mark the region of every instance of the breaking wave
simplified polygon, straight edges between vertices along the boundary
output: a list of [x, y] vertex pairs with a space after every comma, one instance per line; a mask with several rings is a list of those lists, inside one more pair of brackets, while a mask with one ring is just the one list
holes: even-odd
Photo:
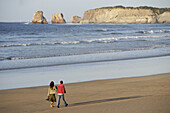
[[86, 40], [88, 39], [77, 41], [69, 41], [53, 42], [45, 42], [29, 43], [19, 43], [15, 44], [15, 43], [0, 45], [0, 47], [8, 47], [23, 46], [29, 46], [44, 45], [70, 45], [84, 43], [112, 43], [116, 42], [120, 40], [134, 39], [145, 38], [150, 38], [150, 39], [142, 40], [143, 41], [155, 41], [158, 39], [151, 39], [152, 38], [157, 38], [166, 37], [170, 37], [170, 35], [164, 35], [160, 36], [154, 35], [156, 36], [126, 36], [118, 37], [104, 38], [100, 38], [92, 39]]
[[152, 30], [148, 31], [139, 31], [135, 33], [148, 34], [161, 33], [170, 33], [170, 30]]
[[5, 60], [17, 60], [28, 59], [43, 58], [55, 57], [66, 56], [78, 55], [89, 54], [93, 54], [104, 53], [119, 52], [129, 51], [142, 50], [149, 50], [157, 48], [168, 47], [170, 47], [170, 45], [153, 45], [153, 46], [142, 48], [131, 48], [123, 50], [111, 50], [101, 51], [89, 52], [78, 54], [75, 53], [71, 54], [63, 54], [57, 55], [43, 56], [32, 56], [18, 57], [9, 57], [5, 59], [6, 58], [0, 58], [0, 61]]
[[96, 29], [98, 30], [94, 30], [100, 32], [105, 32], [110, 30], [107, 29]]
[[63, 54], [57, 55], [43, 56], [32, 56], [18, 57], [9, 57], [5, 59], [4, 58], [1, 60], [16, 60], [29, 59], [42, 58], [56, 57], [62, 56], [66, 56], [79, 55], [88, 54], [92, 54], [105, 53], [118, 52], [122, 52], [122, 50], [105, 50], [107, 51], [102, 51], [88, 52], [80, 54], [72, 53], [74, 54]]
[[0, 61], [5, 60], [4, 58], [0, 58]]

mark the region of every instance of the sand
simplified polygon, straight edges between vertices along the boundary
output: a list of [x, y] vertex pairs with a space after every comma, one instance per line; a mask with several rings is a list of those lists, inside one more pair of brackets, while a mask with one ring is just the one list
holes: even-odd
[[65, 85], [67, 92], [65, 96], [66, 100], [70, 106], [65, 108], [62, 101], [60, 108], [55, 107], [50, 109], [50, 102], [46, 101], [47, 96], [47, 92], [48, 86], [37, 87], [29, 88], [14, 89], [6, 90], [0, 90], [0, 113], [170, 113], [170, 73], [166, 74], [155, 75], [142, 77], [127, 78], [117, 79], [102, 80], [86, 82], [69, 84]]

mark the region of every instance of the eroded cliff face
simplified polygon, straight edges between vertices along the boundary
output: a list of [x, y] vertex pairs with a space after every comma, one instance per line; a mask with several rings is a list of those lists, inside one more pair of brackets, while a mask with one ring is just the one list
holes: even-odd
[[170, 24], [170, 12], [164, 12], [164, 13], [158, 16], [158, 22], [162, 24]]
[[58, 13], [51, 16], [51, 23], [54, 24], [65, 24], [66, 22], [64, 18], [62, 13]]
[[48, 24], [48, 23], [44, 16], [43, 15], [43, 11], [38, 11], [35, 13], [34, 14], [32, 22], [34, 24]]
[[[150, 24], [159, 23], [158, 20], [162, 21], [160, 23], [162, 23], [166, 21], [166, 23], [169, 23], [169, 20], [167, 21], [169, 13], [166, 13], [161, 15], [159, 10], [146, 9], [134, 8], [98, 8], [100, 9], [95, 9], [89, 10], [85, 12], [83, 17], [80, 23], [94, 23], [96, 24], [101, 23], [105, 23], [122, 24]], [[162, 20], [164, 19], [165, 16], [166, 18], [166, 20]], [[157, 18], [159, 17], [159, 19]]]

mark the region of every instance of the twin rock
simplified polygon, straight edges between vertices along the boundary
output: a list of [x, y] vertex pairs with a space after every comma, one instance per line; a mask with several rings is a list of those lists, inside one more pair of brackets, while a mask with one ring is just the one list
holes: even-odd
[[[38, 11], [35, 13], [34, 14], [32, 22], [34, 24], [48, 24], [47, 20], [46, 19], [43, 15], [43, 11]], [[62, 24], [66, 23], [65, 19], [63, 18], [63, 14], [62, 13], [58, 13], [51, 16], [51, 23], [54, 24]]]
[[[43, 15], [43, 11], [38, 11], [35, 13], [34, 14], [32, 22], [34, 24], [48, 24], [47, 20], [46, 19]], [[66, 22], [64, 18], [62, 13], [56, 13], [58, 14], [51, 15], [51, 23], [54, 24], [65, 24]], [[81, 19], [81, 17], [75, 16], [73, 16], [72, 19], [72, 23], [79, 23]]]

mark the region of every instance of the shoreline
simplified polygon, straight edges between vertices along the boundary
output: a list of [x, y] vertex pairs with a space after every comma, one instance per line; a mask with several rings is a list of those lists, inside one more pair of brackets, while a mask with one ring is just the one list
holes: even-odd
[[[132, 56], [128, 58], [129, 57], [125, 58], [120, 58], [104, 59], [93, 60], [89, 61], [91, 60], [87, 61], [89, 60], [85, 61], [83, 61], [79, 60], [81, 61], [71, 62], [73, 61], [65, 63], [61, 63], [49, 64], [44, 65], [28, 66], [21, 67], [9, 68], [0, 68], [0, 72], [2, 71], [11, 70], [26, 69], [36, 68], [47, 67], [60, 66], [71, 65], [82, 64], [97, 63], [117, 61], [121, 61], [134, 60], [143, 59], [152, 58], [163, 57], [170, 56], [170, 54], [166, 53], [168, 54], [156, 55], [152, 55], [140, 56], [134, 57], [136, 56]], [[99, 53], [97, 54], [87, 54], [91, 56], [92, 55], [97, 55], [104, 54], [106, 53]], [[23, 62], [28, 60], [31, 60], [31, 59], [24, 59]], [[61, 57], [51, 57], [55, 59], [59, 58]], [[42, 59], [50, 59], [48, 58], [39, 58]], [[85, 55], [81, 55], [79, 56], [83, 56], [85, 57], [86, 55], [86, 54]], [[66, 57], [73, 57], [71, 56], [63, 56]], [[76, 57], [80, 55], [75, 55], [75, 57]], [[36, 60], [37, 59], [33, 59], [32, 60]], [[21, 61], [22, 64], [22, 60], [18, 60]], [[114, 53], [110, 53], [111, 55], [112, 54]], [[107, 53], [105, 54], [109, 54], [109, 53]], [[127, 52], [129, 52], [128, 50]], [[14, 61], [16, 61], [15, 59]]]
[[[116, 78], [112, 78], [108, 79], [110, 78], [106, 79], [98, 79], [100, 80], [96, 79], [97, 80], [82, 81], [69, 83], [65, 83], [65, 85], [78, 84], [91, 82], [100, 81], [106, 81], [104, 80], [108, 81], [106, 80], [112, 80], [125, 79], [135, 78], [146, 77], [155, 76], [159, 75], [170, 74], [170, 73], [161, 73], [157, 74], [147, 75], [142, 76], [130, 77]], [[46, 87], [49, 85], [43, 85], [41, 86], [36, 86], [28, 87], [30, 86], [26, 87], [17, 88], [5, 89], [0, 89], [0, 91], [11, 90], [25, 89], [33, 88]], [[55, 84], [58, 85], [60, 84]]]
[[170, 77], [170, 73], [165, 73], [167, 74], [162, 74], [140, 77], [124, 78], [118, 79], [98, 80], [85, 82], [66, 84], [65, 85], [67, 92], [65, 96], [66, 100], [69, 105], [66, 109], [61, 102], [61, 107], [58, 109], [55, 107], [51, 109], [50, 106], [50, 102], [46, 101], [46, 97], [48, 86], [42, 86], [38, 87], [26, 88], [7, 90], [0, 90], [0, 96], [1, 100], [0, 107], [0, 111], [7, 113], [14, 112], [12, 113], [23, 112], [29, 113], [32, 112], [41, 113], [56, 112], [67, 113], [72, 112], [77, 113], [81, 112], [82, 113], [92, 113], [96, 112], [101, 113], [105, 112], [128, 113], [137, 113], [141, 112], [154, 113], [161, 113], [159, 112], [168, 113], [170, 110], [169, 106], [170, 102], [170, 93], [169, 95], [170, 87], [169, 89], [170, 83], [169, 84]]
[[[45, 86], [52, 80], [56, 81], [57, 80], [64, 80], [66, 84], [67, 83], [76, 83], [90, 81], [99, 80], [112, 79], [123, 78], [136, 77], [152, 75], [163, 73], [170, 73], [170, 71], [168, 67], [170, 67], [170, 56], [165, 56], [167, 57], [160, 57], [140, 59], [130, 60], [117, 61], [103, 62], [87, 63], [83, 64], [69, 65], [54, 66], [37, 68], [25, 69], [12, 70], [0, 71], [1, 74], [0, 79], [0, 89], [2, 90], [9, 89], [13, 89], [26, 87], [30, 87]], [[6, 84], [6, 83], [10, 83], [11, 84]]]
[[[65, 83], [65, 85], [79, 84], [84, 83], [93, 82], [102, 81], [113, 80], [124, 79], [137, 78], [146, 77], [155, 76], [159, 75], [170, 74], [170, 73], [160, 73], [158, 74], [149, 75], [141, 76], [131, 77], [117, 78], [106, 79], [102, 79], [98, 80], [97, 78], [97, 80], [83, 81], [76, 82], [70, 83]], [[25, 87], [18, 88], [4, 89], [0, 89], [0, 91], [11, 90], [16, 90], [23, 89], [36, 88], [44, 87], [48, 87], [48, 85], [41, 85], [43, 86], [39, 86]], [[55, 84], [58, 85], [60, 84]]]

